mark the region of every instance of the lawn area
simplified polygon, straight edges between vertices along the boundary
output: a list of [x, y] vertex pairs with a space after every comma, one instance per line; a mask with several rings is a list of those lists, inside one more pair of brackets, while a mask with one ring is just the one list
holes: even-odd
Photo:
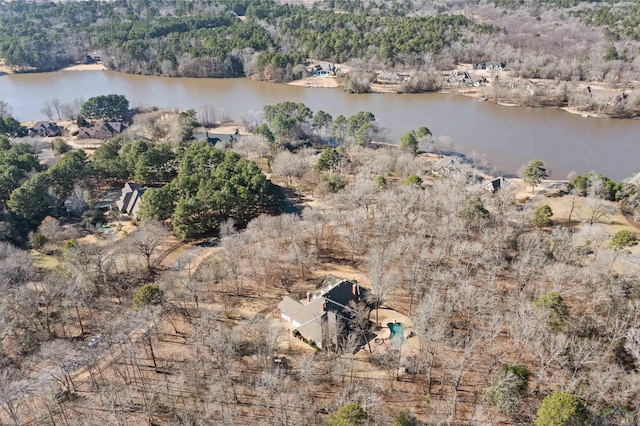
[[36, 265], [41, 268], [52, 269], [59, 265], [60, 261], [56, 257], [52, 256], [46, 255], [36, 250], [32, 249], [30, 252], [31, 256], [34, 258]]

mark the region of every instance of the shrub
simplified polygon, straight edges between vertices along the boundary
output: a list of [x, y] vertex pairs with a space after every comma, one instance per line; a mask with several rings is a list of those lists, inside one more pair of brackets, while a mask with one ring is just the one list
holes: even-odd
[[103, 211], [97, 208], [92, 208], [83, 212], [81, 216], [81, 220], [83, 225], [87, 228], [94, 226], [99, 223], [105, 223], [106, 219]]
[[336, 193], [347, 185], [347, 181], [344, 177], [337, 173], [330, 172], [326, 172], [321, 175], [320, 179], [325, 186], [327, 191], [332, 193]]
[[77, 239], [73, 238], [64, 243], [63, 250], [63, 255], [66, 257], [69, 251], [76, 249], [78, 246]]
[[550, 219], [553, 215], [551, 208], [547, 205], [543, 205], [536, 209], [533, 216], [532, 223], [535, 226], [539, 228], [546, 227], [553, 225], [553, 221]]
[[398, 414], [394, 423], [393, 422], [393, 426], [414, 426], [418, 424], [416, 417], [408, 410], [401, 410]]
[[71, 148], [63, 139], [59, 138], [55, 138], [52, 142], [52, 149], [58, 154], [63, 154], [71, 150]]
[[386, 178], [385, 177], [381, 175], [377, 175], [374, 179], [374, 184], [377, 189], [382, 189], [386, 188], [388, 183]]
[[39, 232], [34, 235], [32, 240], [32, 244], [35, 249], [40, 249], [45, 245], [48, 240], [46, 236]]
[[535, 421], [535, 426], [580, 426], [589, 424], [589, 418], [583, 401], [576, 396], [571, 394], [560, 392], [555, 392], [544, 399], [537, 412], [537, 417]]
[[146, 284], [141, 287], [134, 295], [132, 300], [134, 309], [138, 310], [145, 306], [161, 304], [164, 300], [164, 296], [163, 292], [159, 287], [154, 285]]
[[548, 313], [548, 322], [551, 328], [555, 331], [559, 331], [564, 325], [568, 317], [568, 310], [561, 295], [555, 292], [548, 292], [537, 300], [533, 305], [544, 310]]
[[610, 243], [610, 247], [617, 249], [620, 249], [633, 246], [638, 244], [638, 236], [634, 233], [627, 230], [622, 230], [617, 232], [616, 233]]
[[336, 414], [330, 414], [327, 424], [330, 426], [356, 426], [362, 424], [366, 421], [368, 416], [366, 412], [358, 402], [347, 402], [338, 409]]
[[525, 366], [521, 365], [504, 364], [501, 369], [500, 373], [491, 386], [486, 395], [487, 401], [497, 409], [503, 413], [510, 416], [516, 413], [516, 410], [522, 402], [522, 397], [526, 392], [528, 384], [528, 378], [529, 374]]
[[410, 175], [403, 181], [403, 185], [412, 187], [419, 188], [422, 186], [423, 180], [418, 176], [414, 174], [411, 175]]

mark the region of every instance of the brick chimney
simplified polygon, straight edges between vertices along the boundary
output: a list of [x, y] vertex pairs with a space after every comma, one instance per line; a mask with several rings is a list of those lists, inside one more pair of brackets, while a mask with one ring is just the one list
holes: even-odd
[[352, 293], [355, 297], [355, 295], [360, 295], [360, 291], [359, 286], [357, 283], [353, 283], [352, 286]]

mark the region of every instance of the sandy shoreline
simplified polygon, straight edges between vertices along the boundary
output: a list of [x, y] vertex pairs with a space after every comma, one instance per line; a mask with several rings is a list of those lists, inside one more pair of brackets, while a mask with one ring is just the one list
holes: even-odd
[[[446, 88], [434, 93], [450, 94], [457, 95], [494, 103], [501, 106], [510, 107], [521, 107], [528, 106], [517, 103], [502, 101], [498, 102], [491, 100], [487, 86], [482, 88], [464, 88], [458, 89]], [[339, 79], [334, 76], [328, 76], [324, 77], [308, 77], [285, 83], [292, 86], [310, 88], [320, 88], [335, 89], [340, 87]], [[541, 106], [538, 108], [551, 108], [561, 110], [568, 113], [576, 115], [580, 115], [586, 118], [607, 118], [607, 116], [593, 112], [580, 111], [577, 107], [557, 107]], [[400, 93], [400, 85], [396, 84], [388, 84], [370, 83], [370, 93]], [[531, 107], [537, 108], [535, 105]]]
[[70, 66], [63, 69], [60, 71], [105, 71], [109, 69], [102, 64], [78, 64], [76, 65]]
[[[77, 64], [62, 69], [59, 71], [104, 71], [109, 69], [102, 64]], [[0, 60], [0, 75], [9, 74], [15, 74], [16, 72], [12, 69], [6, 66], [3, 61]]]
[[338, 79], [334, 76], [328, 76], [324, 77], [309, 77], [297, 80], [292, 81], [285, 84], [293, 86], [312, 88], [338, 88], [340, 85]]

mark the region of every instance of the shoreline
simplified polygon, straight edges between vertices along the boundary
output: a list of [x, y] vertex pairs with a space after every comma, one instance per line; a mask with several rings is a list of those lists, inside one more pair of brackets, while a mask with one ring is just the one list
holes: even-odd
[[61, 71], [108, 71], [108, 68], [101, 63], [98, 63], [94, 64], [78, 64], [67, 67], [62, 69]]
[[24, 72], [17, 72], [9, 67], [5, 66], [3, 61], [0, 61], [0, 76], [4, 75], [17, 74], [34, 74], [51, 72], [66, 71], [105, 71], [110, 70], [101, 63], [89, 64], [77, 64], [66, 67], [59, 70], [51, 71], [32, 71], [28, 70]]
[[[527, 105], [517, 102], [510, 102], [505, 100], [499, 101], [492, 100], [488, 92], [488, 86], [484, 86], [479, 90], [476, 88], [463, 88], [459, 89], [445, 88], [429, 93], [440, 94], [450, 94], [475, 99], [479, 101], [488, 102], [507, 107], [521, 107], [555, 109], [560, 110], [573, 115], [579, 115], [585, 118], [603, 118], [601, 119], [613, 118], [613, 116], [606, 114], [598, 113], [591, 111], [583, 111], [574, 106], [557, 106], [535, 105]], [[308, 88], [339, 89], [340, 87], [339, 79], [334, 76], [327, 76], [325, 77], [308, 77], [283, 83], [292, 86]], [[387, 93], [411, 95], [413, 93], [401, 93], [399, 84], [391, 84], [371, 83], [369, 93], [374, 94], [383, 94]], [[630, 116], [620, 118], [624, 119], [635, 119], [636, 117]]]
[[[479, 101], [491, 102], [498, 105], [508, 107], [522, 107], [556, 109], [575, 115], [579, 115], [585, 118], [605, 118], [628, 119], [638, 119], [637, 115], [633, 116], [616, 116], [611, 114], [580, 110], [579, 107], [570, 106], [527, 105], [520, 102], [510, 102], [507, 100], [496, 101], [491, 99], [489, 92], [489, 86], [483, 86], [479, 88], [457, 88], [446, 87], [430, 93], [443, 94], [451, 94], [476, 99]], [[298, 87], [313, 88], [340, 89], [340, 80], [334, 76], [316, 77], [312, 76], [280, 84], [285, 84]], [[370, 93], [381, 94], [390, 93], [411, 95], [412, 93], [401, 93], [399, 84], [390, 84], [370, 83]], [[76, 64], [57, 70], [62, 72], [67, 71], [114, 71], [109, 69], [103, 63], [97, 63], [93, 64]], [[12, 74], [22, 74], [5, 66], [3, 60], [0, 60], [0, 76]], [[33, 72], [27, 71], [23, 73], [46, 73], [41, 71]]]

